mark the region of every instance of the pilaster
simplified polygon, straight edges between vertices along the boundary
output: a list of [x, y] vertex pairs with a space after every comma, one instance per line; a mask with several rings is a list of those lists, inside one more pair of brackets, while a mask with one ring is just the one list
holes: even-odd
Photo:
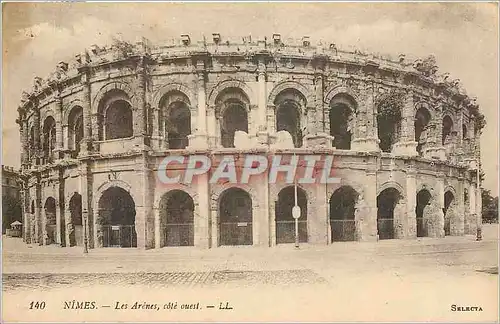
[[415, 130], [414, 129], [414, 109], [413, 92], [410, 91], [406, 96], [404, 105], [403, 110], [403, 117], [401, 131], [401, 137], [399, 142], [394, 144], [392, 152], [393, 154], [403, 156], [417, 156], [418, 154], [416, 149], [418, 144], [414, 139]]
[[413, 239], [417, 237], [417, 230], [416, 207], [416, 193], [417, 195], [416, 186], [416, 171], [413, 165], [409, 165], [406, 171], [406, 214], [407, 222], [405, 230], [406, 236], [404, 237]]
[[367, 170], [365, 174], [364, 191], [364, 199], [366, 203], [366, 212], [363, 216], [363, 220], [361, 226], [361, 230], [362, 236], [359, 241], [377, 241], [377, 172], [374, 170]]
[[55, 96], [55, 104], [56, 116], [55, 120], [56, 126], [55, 125], [56, 136], [56, 143], [54, 151], [55, 160], [63, 158], [63, 129], [62, 120], [63, 116], [62, 112], [63, 108], [62, 102], [62, 98], [59, 92], [60, 91], [58, 88], [58, 92]]
[[362, 101], [359, 108], [362, 113], [362, 117], [364, 114], [364, 125], [362, 125], [358, 122], [357, 126], [358, 130], [358, 137], [354, 138], [351, 144], [351, 149], [355, 151], [374, 152], [380, 151], [379, 144], [376, 113], [374, 99], [374, 88], [373, 81], [368, 81], [362, 93]]
[[210, 204], [209, 183], [208, 185], [209, 178], [207, 173], [197, 176], [197, 206], [198, 212], [195, 218], [194, 231], [194, 246], [201, 248], [205, 248], [205, 249], [210, 247], [210, 237], [209, 235], [210, 231], [211, 217]]
[[[83, 124], [83, 137], [80, 145], [80, 150], [79, 154], [83, 156], [87, 155], [89, 150], [92, 150], [92, 134], [93, 136], [92, 127], [93, 123], [98, 127], [98, 120], [91, 120], [92, 111], [91, 108], [91, 95], [90, 72], [88, 66], [84, 66], [79, 69], [81, 76], [81, 81], [83, 88], [82, 92]], [[98, 132], [94, 132], [94, 136], [98, 136]], [[98, 141], [98, 138], [94, 138], [94, 141]]]
[[215, 124], [214, 117], [215, 119], [215, 108], [214, 110], [214, 114], [210, 116], [210, 128], [211, 132], [207, 134], [207, 115], [206, 98], [205, 65], [203, 61], [198, 61], [196, 66], [197, 78], [198, 78], [197, 85], [197, 102], [198, 106], [197, 127], [194, 134], [188, 135], [189, 141], [189, 149], [205, 149], [208, 145], [209, 139], [217, 135], [213, 132]]

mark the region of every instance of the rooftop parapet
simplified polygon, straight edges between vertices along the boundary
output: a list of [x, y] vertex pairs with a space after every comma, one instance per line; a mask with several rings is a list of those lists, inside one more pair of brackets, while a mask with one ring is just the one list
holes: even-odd
[[35, 77], [30, 91], [23, 92], [21, 105], [30, 100], [31, 96], [68, 79], [78, 76], [79, 69], [86, 66], [95, 66], [125, 59], [134, 56], [149, 55], [152, 59], [161, 60], [191, 55], [197, 53], [223, 54], [251, 56], [255, 54], [264, 53], [277, 58], [281, 57], [310, 58], [319, 55], [333, 61], [375, 65], [383, 69], [396, 70], [410, 72], [463, 97], [467, 97], [465, 90], [460, 84], [459, 79], [451, 80], [448, 73], [439, 74], [435, 59], [432, 55], [422, 59], [405, 54], [400, 54], [396, 57], [377, 53], [370, 53], [352, 46], [343, 49], [338, 47], [336, 43], [320, 40], [313, 44], [309, 35], [298, 38], [288, 38], [276, 33], [269, 37], [265, 36], [255, 37], [251, 35], [236, 37], [226, 36], [219, 33], [213, 33], [209, 36], [204, 36], [200, 39], [196, 40], [185, 34], [178, 38], [171, 38], [152, 44], [147, 38], [142, 38], [133, 43], [123, 40], [118, 37], [113, 38], [111, 44], [103, 47], [92, 45], [82, 53], [76, 54], [73, 60], [69, 62], [59, 62], [54, 71], [45, 78]]

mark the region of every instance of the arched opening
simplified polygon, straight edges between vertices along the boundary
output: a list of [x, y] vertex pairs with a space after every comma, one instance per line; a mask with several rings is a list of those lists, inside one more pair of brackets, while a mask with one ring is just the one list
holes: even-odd
[[97, 224], [97, 230], [98, 244], [103, 247], [137, 247], [137, 236], [135, 226], [135, 218], [136, 214], [134, 201], [130, 194], [120, 187], [111, 187], [104, 192], [99, 200], [98, 207], [99, 205]]
[[55, 121], [53, 117], [50, 116], [45, 119], [43, 127], [43, 150], [44, 158], [46, 162], [50, 163], [54, 161], [54, 151], [56, 143], [56, 125]]
[[427, 142], [428, 130], [427, 128], [431, 119], [431, 115], [427, 109], [421, 106], [416, 112], [414, 125], [415, 131], [415, 140], [417, 143], [417, 147], [416, 149], [418, 154], [421, 155], [423, 154], [426, 142]]
[[105, 139], [108, 140], [131, 137], [133, 134], [133, 126], [132, 111], [130, 103], [127, 101], [119, 99], [114, 101], [109, 105], [105, 111]]
[[237, 188], [230, 188], [222, 193], [219, 202], [219, 223], [220, 245], [253, 245], [252, 214], [252, 200], [249, 194], [244, 190]]
[[[295, 243], [295, 220], [292, 215], [292, 209], [295, 204], [295, 190], [294, 185], [283, 189], [279, 192], [275, 207], [276, 237], [276, 244]], [[308, 242], [307, 221], [307, 198], [304, 190], [300, 188], [297, 188], [297, 203], [301, 211], [301, 215], [298, 221], [299, 238], [299, 242]]]
[[71, 198], [69, 204], [70, 219], [69, 230], [69, 240], [70, 246], [82, 246], [84, 238], [83, 237], [84, 231], [83, 231], [82, 208], [82, 198], [80, 194], [75, 192]]
[[387, 239], [392, 239], [395, 237], [394, 232], [394, 213], [396, 206], [399, 202], [401, 196], [398, 190], [394, 188], [387, 188], [380, 193], [377, 198], [377, 233], [380, 240]]
[[467, 139], [468, 137], [468, 132], [467, 127], [464, 123], [462, 126], [462, 137], [463, 139]]
[[429, 191], [425, 189], [421, 189], [417, 194], [416, 201], [417, 199], [416, 210], [417, 232], [417, 237], [423, 237], [428, 236], [427, 223], [427, 218], [425, 217], [426, 213], [425, 212], [431, 202], [431, 195]]
[[221, 145], [226, 148], [234, 148], [234, 136], [236, 131], [242, 131], [248, 133], [248, 113], [250, 105], [250, 101], [246, 93], [241, 88], [235, 87], [230, 87], [225, 89], [220, 93], [217, 96], [215, 100], [215, 110], [218, 130], [220, 133], [220, 137]]
[[226, 148], [230, 148], [234, 147], [234, 137], [236, 131], [243, 131], [248, 133], [248, 118], [247, 111], [241, 103], [234, 101], [225, 102], [227, 106], [224, 111], [221, 126], [221, 136], [222, 146]]
[[30, 207], [31, 214], [35, 214], [35, 203], [33, 199], [31, 203], [31, 209]]
[[169, 111], [169, 115], [166, 126], [167, 131], [168, 143], [168, 149], [183, 149], [187, 147], [189, 143], [188, 141], [188, 137], [191, 133], [191, 115], [189, 107], [184, 103], [177, 102], [172, 104]]
[[172, 190], [165, 194], [160, 201], [160, 219], [163, 236], [160, 246], [194, 246], [194, 202], [191, 196], [186, 192], [179, 190]]
[[333, 144], [334, 148], [349, 150], [351, 145], [353, 122], [354, 117], [353, 114], [357, 109], [357, 104], [351, 96], [344, 94], [340, 94], [333, 98], [330, 104], [329, 118], [330, 128], [330, 135], [334, 137]]
[[378, 136], [380, 141], [379, 144], [380, 149], [384, 152], [391, 152], [394, 144], [398, 142], [400, 137], [402, 115], [401, 113], [403, 105], [403, 98], [401, 94], [395, 94], [386, 97], [377, 104], [377, 122]]
[[444, 206], [443, 210], [444, 218], [444, 228], [445, 236], [451, 235], [452, 222], [453, 222], [454, 215], [454, 211], [452, 207], [451, 207], [454, 202], [454, 196], [452, 192], [451, 191], [447, 191], [444, 196]]
[[72, 157], [77, 157], [80, 151], [80, 144], [83, 138], [84, 133], [83, 132], [83, 108], [76, 105], [72, 110], [69, 117], [68, 124], [68, 146], [72, 151]]
[[191, 133], [191, 118], [190, 103], [188, 97], [183, 93], [179, 91], [170, 91], [162, 97], [160, 102], [159, 117], [159, 128], [161, 132], [164, 132], [169, 149], [183, 149], [187, 147], [189, 143], [188, 141], [188, 137]]
[[442, 145], [445, 145], [449, 143], [451, 139], [451, 133], [453, 130], [453, 122], [451, 118], [452, 117], [446, 116], [443, 118], [442, 127]]
[[44, 211], [46, 223], [46, 235], [45, 239], [48, 244], [52, 244], [56, 243], [56, 236], [57, 232], [56, 225], [56, 201], [52, 196], [46, 199], [44, 206]]
[[342, 241], [354, 241], [357, 239], [356, 235], [355, 206], [359, 195], [351, 186], [342, 186], [335, 191], [330, 198], [329, 205], [329, 213], [331, 232], [331, 242]]
[[305, 110], [306, 105], [306, 101], [303, 95], [298, 90], [292, 89], [287, 89], [278, 94], [274, 102], [276, 109], [276, 132], [284, 130], [290, 133], [295, 147], [302, 147], [303, 137], [301, 126], [301, 112]]

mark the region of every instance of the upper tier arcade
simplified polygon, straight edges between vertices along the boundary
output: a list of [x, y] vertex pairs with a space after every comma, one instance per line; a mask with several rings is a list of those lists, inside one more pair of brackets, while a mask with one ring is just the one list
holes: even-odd
[[479, 137], [485, 122], [475, 99], [468, 96], [458, 80], [451, 79], [448, 74], [439, 74], [434, 58], [412, 59], [402, 55], [395, 59], [353, 50], [342, 50], [332, 43], [312, 44], [308, 36], [299, 40], [282, 38], [279, 34], [257, 39], [251, 37], [229, 38], [216, 34], [195, 42], [187, 35], [153, 46], [146, 38], [134, 44], [119, 40], [106, 47], [94, 46], [76, 56], [71, 63], [61, 62], [46, 79], [36, 77], [31, 91], [22, 93], [22, 101], [18, 109], [23, 149], [22, 160], [24, 168], [55, 163], [61, 160], [113, 154], [131, 154], [148, 150], [159, 153], [174, 149], [190, 150], [230, 148], [243, 149], [262, 147], [273, 149], [311, 149], [315, 148], [370, 152], [440, 160], [445, 163], [465, 164], [474, 169], [479, 159]]

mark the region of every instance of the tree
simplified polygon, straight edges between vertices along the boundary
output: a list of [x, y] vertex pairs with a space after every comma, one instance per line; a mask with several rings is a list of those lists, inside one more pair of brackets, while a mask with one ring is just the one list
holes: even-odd
[[2, 233], [5, 233], [5, 230], [10, 227], [10, 224], [15, 221], [19, 221], [22, 222], [22, 218], [21, 203], [19, 199], [8, 195], [2, 195]]
[[492, 222], [497, 223], [498, 221], [498, 213], [499, 215], [498, 206], [498, 197], [492, 197], [491, 194], [490, 190], [483, 189], [482, 194], [482, 216], [483, 222], [494, 223]]

